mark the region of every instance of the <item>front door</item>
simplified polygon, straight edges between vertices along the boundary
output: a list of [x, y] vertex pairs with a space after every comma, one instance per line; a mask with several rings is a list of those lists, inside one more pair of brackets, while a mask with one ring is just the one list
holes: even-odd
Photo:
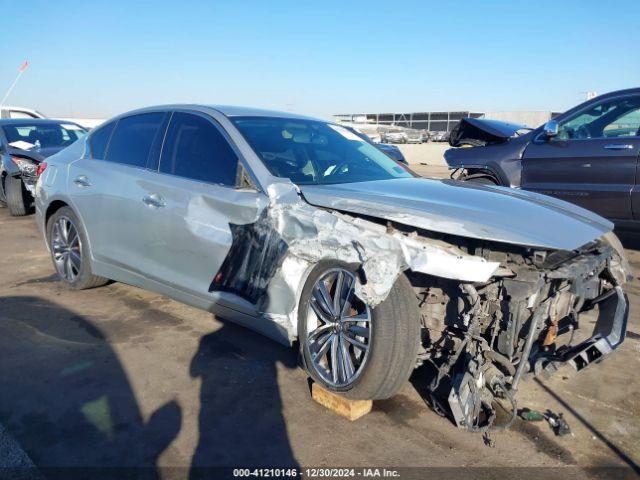
[[157, 172], [146, 178], [142, 186], [145, 191], [138, 202], [145, 207], [139, 221], [147, 238], [143, 259], [146, 275], [179, 290], [216, 302], [221, 298], [220, 292], [210, 292], [211, 286], [231, 248], [233, 237], [230, 225], [243, 225], [255, 222], [267, 204], [267, 197], [258, 190], [237, 188], [238, 156], [222, 129], [208, 117], [196, 113], [174, 112], [170, 121]]
[[522, 188], [554, 196], [581, 206], [613, 220], [629, 220], [633, 218], [632, 193], [635, 186], [636, 169], [640, 150], [640, 95], [627, 95], [590, 105], [586, 110], [580, 111], [560, 122], [558, 136], [548, 139], [542, 133], [530, 143], [523, 154]]

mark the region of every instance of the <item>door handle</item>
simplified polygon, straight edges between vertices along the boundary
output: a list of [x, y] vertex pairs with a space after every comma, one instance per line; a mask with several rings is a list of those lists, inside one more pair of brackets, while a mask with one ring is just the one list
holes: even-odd
[[73, 181], [76, 186], [83, 188], [89, 187], [92, 185], [89, 180], [85, 175], [80, 175], [73, 180]]
[[604, 149], [613, 150], [621, 150], [632, 149], [635, 147], [631, 144], [609, 144], [604, 146]]
[[162, 196], [154, 193], [154, 194], [145, 195], [142, 199], [143, 203], [148, 206], [154, 208], [160, 208], [165, 206], [166, 204]]

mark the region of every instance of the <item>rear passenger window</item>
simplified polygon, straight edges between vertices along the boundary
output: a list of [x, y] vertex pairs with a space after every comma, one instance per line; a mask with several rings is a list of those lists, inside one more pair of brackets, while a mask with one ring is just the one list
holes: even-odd
[[169, 128], [163, 148], [160, 164], [160, 171], [166, 173], [200, 181], [228, 186], [236, 186], [236, 181], [238, 159], [232, 148], [222, 134], [211, 122], [200, 116], [186, 113], [174, 113]]
[[89, 138], [89, 142], [92, 158], [99, 159], [104, 159], [104, 157], [107, 145], [112, 132], [115, 126], [116, 122], [111, 122], [111, 123], [104, 125], [92, 132]]
[[119, 120], [114, 133], [110, 141], [106, 159], [111, 162], [125, 164], [140, 167], [146, 167], [148, 158], [154, 141], [161, 133], [163, 121], [165, 117], [165, 112], [153, 112], [126, 117]]

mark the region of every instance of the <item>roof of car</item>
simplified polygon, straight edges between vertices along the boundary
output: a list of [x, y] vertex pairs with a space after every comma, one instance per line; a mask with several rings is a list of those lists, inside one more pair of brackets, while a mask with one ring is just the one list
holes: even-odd
[[49, 125], [68, 124], [80, 126], [76, 122], [64, 120], [50, 119], [43, 119], [39, 118], [33, 119], [28, 119], [0, 119], [0, 126], [7, 125], [23, 126], [40, 125]]
[[631, 94], [640, 93], [640, 88], [636, 87], [627, 89], [613, 91], [605, 93], [594, 98], [596, 98], [601, 99], [613, 96], [618, 96], [622, 94]]
[[322, 119], [315, 118], [294, 113], [248, 107], [227, 105], [203, 104], [169, 104], [167, 105], [159, 105], [146, 107], [122, 113], [114, 118], [119, 118], [123, 116], [133, 115], [152, 111], [177, 109], [214, 110], [227, 117], [270, 117], [306, 120], [323, 121]]
[[225, 105], [204, 105], [202, 106], [213, 108], [228, 117], [244, 116], [251, 117], [268, 117], [291, 118], [314, 120], [319, 120], [308, 116], [289, 112], [288, 112], [239, 106]]

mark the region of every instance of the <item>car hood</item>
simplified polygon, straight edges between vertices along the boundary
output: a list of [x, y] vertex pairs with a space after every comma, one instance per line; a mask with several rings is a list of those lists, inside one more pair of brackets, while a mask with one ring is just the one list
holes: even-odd
[[459, 145], [461, 141], [471, 139], [486, 142], [487, 144], [504, 142], [515, 135], [520, 130], [528, 128], [523, 125], [514, 123], [509, 123], [496, 120], [469, 118], [463, 118], [452, 132], [449, 141], [450, 145], [455, 147]]
[[609, 221], [589, 211], [563, 201], [530, 192], [502, 187], [474, 185], [453, 180], [435, 180], [420, 178], [404, 178], [391, 180], [329, 185], [303, 185], [299, 187], [306, 201], [312, 205], [384, 219], [426, 230], [460, 236], [549, 249], [574, 250], [612, 230], [613, 226]]

